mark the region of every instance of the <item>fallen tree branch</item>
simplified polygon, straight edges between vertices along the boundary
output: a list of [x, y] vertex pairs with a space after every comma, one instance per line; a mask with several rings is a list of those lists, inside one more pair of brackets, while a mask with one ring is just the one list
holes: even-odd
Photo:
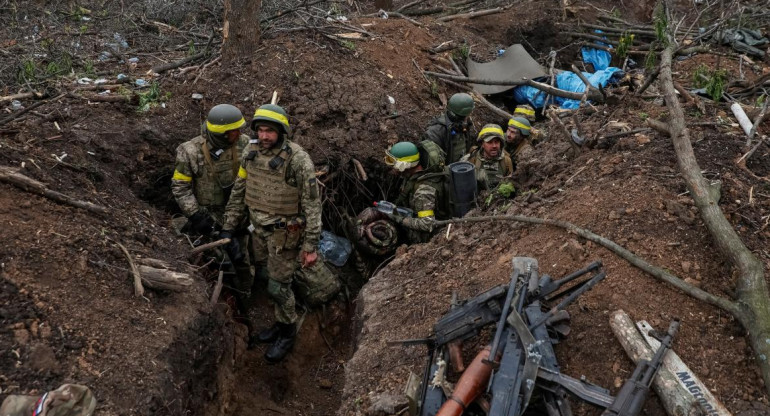
[[41, 100], [34, 103], [0, 120], [0, 126], [8, 123], [18, 118], [27, 112], [45, 104], [51, 101], [61, 98], [67, 94], [61, 94], [57, 96], [50, 99]]
[[483, 95], [474, 91], [470, 94], [483, 105], [488, 108], [496, 114], [507, 119], [507, 120], [513, 118], [513, 115], [498, 107], [493, 104], [486, 99]]
[[58, 202], [66, 204], [92, 212], [100, 214], [108, 214], [108, 208], [88, 202], [79, 200], [58, 192], [51, 190], [44, 184], [27, 176], [20, 173], [12, 168], [4, 166], [0, 166], [0, 182], [8, 183], [28, 192], [37, 194]]
[[207, 250], [222, 246], [230, 243], [231, 239], [229, 238], [225, 238], [218, 240], [198, 246], [191, 251], [189, 257], [192, 257]]
[[4, 96], [0, 97], [0, 103], [8, 101], [18, 100], [23, 99], [35, 97], [36, 98], [42, 98], [44, 94], [37, 92], [27, 92], [25, 93], [21, 93]]
[[437, 22], [445, 22], [461, 18], [465, 19], [469, 19], [477, 17], [484, 16], [501, 12], [508, 7], [496, 7], [498, 8], [482, 10], [466, 13], [457, 14], [445, 16], [436, 19]]
[[660, 67], [657, 67], [653, 72], [649, 74], [642, 86], [635, 93], [635, 95], [639, 96], [656, 80], [659, 75], [660, 71]]
[[368, 177], [368, 176], [361, 162], [354, 158], [351, 158], [352, 162], [355, 167], [359, 179], [363, 182], [367, 181]]
[[439, 221], [435, 221], [435, 227], [456, 223], [471, 223], [503, 221], [512, 221], [553, 226], [562, 228], [572, 233], [603, 246], [636, 267], [662, 281], [672, 285], [686, 294], [720, 308], [731, 313], [740, 313], [739, 308], [729, 300], [709, 293], [688, 283], [667, 271], [648, 262], [611, 240], [596, 234], [589, 230], [581, 228], [571, 223], [564, 221], [516, 215], [506, 215], [502, 216], [491, 216], [469, 217]]
[[419, 27], [424, 27], [424, 25], [418, 21], [411, 18], [401, 13], [393, 11], [391, 12], [387, 12], [381, 9], [379, 13], [386, 13], [388, 17], [395, 17], [403, 19]]
[[749, 133], [747, 143], [748, 147], [756, 134], [758, 126], [764, 121], [768, 114], [768, 104], [770, 101], [770, 97], [765, 96], [765, 100], [760, 114], [756, 117]]
[[141, 265], [137, 267], [142, 280], [148, 287], [159, 290], [165, 290], [179, 292], [188, 290], [194, 280], [187, 274], [165, 269], [160, 269], [145, 265]]
[[397, 9], [396, 8], [396, 12], [401, 12], [409, 8], [413, 7], [422, 3], [426, 1], [427, 0], [416, 0], [402, 6]]
[[134, 291], [136, 297], [142, 297], [144, 294], [144, 288], [142, 282], [141, 275], [129, 252], [128, 251], [125, 246], [118, 242], [114, 243], [120, 248], [127, 260], [130, 266], [132, 273], [133, 277]]
[[[511, 86], [528, 85], [552, 95], [570, 99], [581, 100], [583, 93], [573, 92], [559, 89], [546, 84], [531, 80], [525, 78], [519, 81], [499, 81], [484, 79], [478, 79], [445, 74], [429, 71], [423, 73], [439, 78], [446, 79], [457, 82], [476, 84], [490, 85]], [[603, 102], [605, 98], [597, 91], [589, 91], [588, 98], [598, 102]]]
[[223, 287], [223, 279], [224, 271], [220, 270], [218, 274], [217, 282], [216, 283], [210, 299], [210, 306], [213, 308], [217, 302]]
[[574, 152], [574, 156], [579, 155], [581, 151], [580, 147], [572, 140], [572, 136], [570, 132], [566, 126], [555, 112], [552, 110], [547, 112], [548, 117], [553, 123], [557, 125], [565, 138], [565, 140], [569, 143], [571, 148]]

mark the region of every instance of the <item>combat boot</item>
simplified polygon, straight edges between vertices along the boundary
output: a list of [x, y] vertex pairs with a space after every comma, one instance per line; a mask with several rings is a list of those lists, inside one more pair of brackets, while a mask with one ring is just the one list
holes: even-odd
[[278, 324], [280, 327], [279, 337], [268, 349], [265, 354], [265, 358], [268, 363], [277, 363], [284, 359], [287, 354], [291, 351], [295, 343], [297, 332], [297, 328], [295, 323], [289, 324]]
[[272, 343], [278, 339], [281, 331], [281, 324], [277, 322], [270, 327], [260, 331], [256, 334], [250, 336], [249, 343], [249, 348], [253, 348], [256, 344], [261, 343]]

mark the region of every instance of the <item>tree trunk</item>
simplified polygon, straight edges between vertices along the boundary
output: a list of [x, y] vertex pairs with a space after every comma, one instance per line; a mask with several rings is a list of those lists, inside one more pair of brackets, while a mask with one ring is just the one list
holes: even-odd
[[672, 33], [673, 18], [669, 23], [668, 45], [662, 53], [660, 79], [667, 107], [670, 111], [669, 129], [677, 157], [679, 168], [704, 222], [719, 250], [739, 272], [735, 293], [739, 312], [736, 317], [748, 332], [748, 337], [756, 356], [765, 385], [766, 391], [770, 394], [770, 317], [770, 296], [764, 276], [764, 266], [744, 244], [732, 226], [724, 216], [718, 204], [709, 191], [709, 185], [703, 177], [692, 148], [688, 129], [685, 127], [683, 112], [675, 92], [672, 76], [672, 59], [675, 45]]
[[256, 52], [260, 38], [260, 31], [259, 20], [261, 5], [261, 0], [224, 0], [223, 44], [222, 51], [225, 60], [231, 60], [242, 58], [252, 58]]

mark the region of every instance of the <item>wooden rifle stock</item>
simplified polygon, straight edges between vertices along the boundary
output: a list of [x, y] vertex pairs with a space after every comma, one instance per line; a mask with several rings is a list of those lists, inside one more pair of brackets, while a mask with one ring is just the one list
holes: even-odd
[[459, 379], [452, 395], [442, 406], [436, 414], [436, 416], [460, 416], [465, 411], [466, 407], [474, 401], [484, 390], [487, 386], [492, 373], [492, 366], [486, 363], [489, 359], [490, 347], [488, 346], [481, 350]]

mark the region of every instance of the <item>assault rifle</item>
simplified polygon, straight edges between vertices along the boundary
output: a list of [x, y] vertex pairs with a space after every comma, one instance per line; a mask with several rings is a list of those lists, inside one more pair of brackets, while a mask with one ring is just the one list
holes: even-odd
[[614, 401], [601, 416], [635, 416], [639, 415], [646, 399], [652, 382], [659, 368], [666, 353], [671, 347], [672, 341], [678, 331], [680, 324], [678, 320], [672, 320], [665, 336], [660, 341], [662, 343], [651, 360], [641, 359], [631, 376], [623, 385]]

